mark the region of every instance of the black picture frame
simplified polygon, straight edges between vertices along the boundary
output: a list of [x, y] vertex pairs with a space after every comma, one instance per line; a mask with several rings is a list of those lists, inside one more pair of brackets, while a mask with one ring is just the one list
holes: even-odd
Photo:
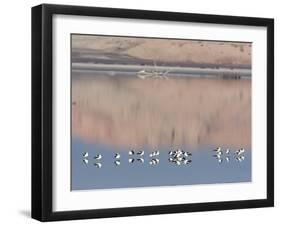
[[[105, 8], [43, 4], [32, 8], [32, 218], [42, 221], [71, 220], [75, 219], [98, 218], [173, 213], [218, 210], [239, 209], [246, 208], [269, 207], [274, 206], [274, 19], [231, 16], [196, 14], [171, 12], [151, 11], [111, 8]], [[53, 109], [52, 56], [52, 19], [54, 14], [90, 16], [118, 18], [172, 21], [236, 25], [259, 26], [267, 28], [267, 198], [255, 200], [217, 202], [186, 204], [173, 204], [169, 205], [103, 209], [87, 210], [78, 210], [58, 212], [53, 212], [52, 207], [53, 198], [52, 191], [52, 136], [53, 122], [52, 113]]]

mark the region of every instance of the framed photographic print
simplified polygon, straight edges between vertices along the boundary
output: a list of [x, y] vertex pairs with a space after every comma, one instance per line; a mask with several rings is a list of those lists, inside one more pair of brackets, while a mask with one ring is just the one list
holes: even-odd
[[32, 217], [41, 221], [47, 221], [172, 213], [274, 206], [274, 96], [274, 19], [137, 10], [55, 5], [42, 5], [32, 7]]

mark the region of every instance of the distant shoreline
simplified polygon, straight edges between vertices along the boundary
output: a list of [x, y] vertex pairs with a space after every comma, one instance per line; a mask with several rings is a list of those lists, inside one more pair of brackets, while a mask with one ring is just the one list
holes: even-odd
[[179, 67], [189, 67], [212, 68], [232, 68], [247, 69], [251, 69], [251, 64], [243, 64], [235, 63], [237, 64], [225, 63], [217, 63], [213, 62], [213, 63], [196, 62], [188, 61], [182, 62], [178, 61], [178, 62], [158, 60], [144, 59], [138, 58], [131, 56], [123, 54], [110, 53], [97, 50], [79, 49], [72, 49], [72, 63], [78, 63], [101, 64], [108, 64], [129, 65], [127, 66], [134, 65], [140, 65], [144, 67], [153, 67], [155, 62], [156, 66]]
[[251, 69], [247, 68], [225, 67], [201, 67], [196, 65], [188, 67], [176, 66], [173, 67], [169, 66], [158, 66], [134, 65], [108, 64], [84, 63], [72, 63], [72, 74], [86, 74], [115, 76], [119, 75], [123, 75], [132, 76], [137, 75], [138, 72], [142, 70], [147, 70], [152, 69], [161, 72], [169, 71], [166, 76], [169, 77], [177, 76], [178, 77], [206, 77], [210, 78], [233, 79], [251, 79]]

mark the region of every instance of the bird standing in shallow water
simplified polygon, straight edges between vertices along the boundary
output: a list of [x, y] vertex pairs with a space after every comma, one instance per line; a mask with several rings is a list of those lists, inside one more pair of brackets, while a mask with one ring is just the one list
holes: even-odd
[[83, 163], [87, 165], [89, 161], [88, 158], [89, 155], [88, 152], [86, 152], [82, 154], [83, 158]]
[[184, 152], [184, 156], [189, 157], [187, 156], [191, 156], [193, 155], [189, 152]]
[[121, 155], [119, 153], [115, 153], [115, 157], [114, 155], [115, 161], [114, 162], [116, 166], [119, 166], [121, 163], [120, 159]]
[[214, 151], [218, 153], [222, 153], [222, 151], [221, 147], [219, 147], [213, 150]]
[[239, 150], [235, 152], [235, 154], [240, 155], [245, 152], [245, 149], [244, 148], [240, 148]]
[[136, 155], [140, 155], [140, 156], [144, 155], [144, 151], [140, 151], [136, 153], [138, 154]]
[[103, 157], [102, 156], [101, 154], [97, 154], [94, 158], [94, 159], [99, 160]]
[[129, 153], [129, 155], [134, 155], [135, 151], [134, 150], [130, 150]]

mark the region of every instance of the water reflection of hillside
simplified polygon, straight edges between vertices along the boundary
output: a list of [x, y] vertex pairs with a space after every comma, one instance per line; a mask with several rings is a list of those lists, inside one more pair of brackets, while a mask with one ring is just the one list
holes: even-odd
[[153, 148], [161, 146], [183, 144], [194, 146], [203, 145], [221, 145], [250, 148], [251, 144], [251, 80], [227, 80], [184, 78], [174, 78], [167, 80], [141, 80], [136, 78], [95, 76], [91, 77], [75, 76], [72, 80], [72, 130], [73, 136], [78, 137], [86, 142], [95, 142], [124, 147], [132, 146], [137, 147], [148, 145]]

